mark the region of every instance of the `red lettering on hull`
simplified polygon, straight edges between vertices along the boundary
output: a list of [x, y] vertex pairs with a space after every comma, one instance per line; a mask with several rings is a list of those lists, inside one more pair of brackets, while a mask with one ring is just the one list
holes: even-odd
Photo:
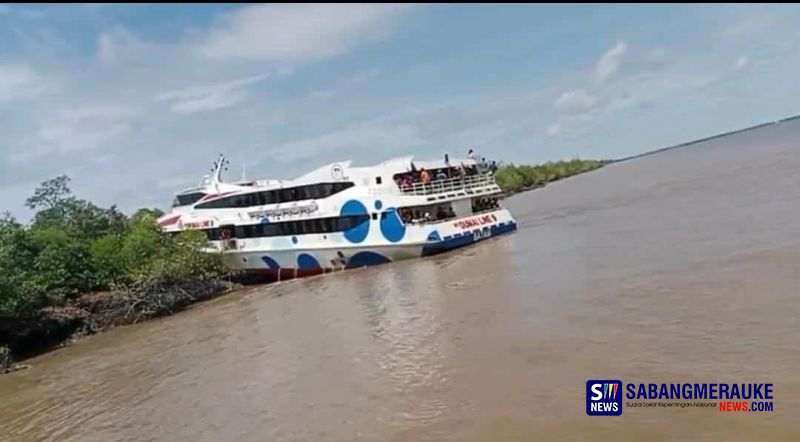
[[454, 227], [460, 228], [462, 230], [493, 223], [497, 221], [497, 218], [495, 214], [486, 214], [466, 219], [457, 221], [453, 223]]

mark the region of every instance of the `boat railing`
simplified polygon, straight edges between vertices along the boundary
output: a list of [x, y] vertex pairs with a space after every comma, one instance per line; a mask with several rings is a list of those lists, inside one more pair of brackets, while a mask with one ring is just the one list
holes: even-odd
[[479, 174], [477, 175], [472, 175], [435, 180], [429, 183], [415, 182], [417, 183], [400, 185], [401, 193], [415, 195], [425, 195], [484, 187], [491, 186], [496, 186], [495, 177], [490, 174]]

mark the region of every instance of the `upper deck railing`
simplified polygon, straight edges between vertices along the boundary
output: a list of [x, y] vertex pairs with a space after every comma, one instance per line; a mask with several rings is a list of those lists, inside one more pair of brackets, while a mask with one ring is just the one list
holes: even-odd
[[436, 180], [426, 184], [419, 182], [399, 186], [402, 194], [413, 195], [429, 195], [433, 194], [493, 186], [497, 186], [493, 175], [489, 174], [480, 174]]

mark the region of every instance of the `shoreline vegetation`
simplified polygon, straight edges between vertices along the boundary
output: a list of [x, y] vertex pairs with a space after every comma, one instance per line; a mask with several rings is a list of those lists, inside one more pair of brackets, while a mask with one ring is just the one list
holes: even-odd
[[[164, 214], [158, 209], [140, 209], [128, 217], [115, 207], [102, 208], [72, 195], [67, 175], [41, 182], [25, 205], [37, 211], [28, 226], [20, 223], [7, 212], [0, 217], [0, 374], [28, 367], [17, 362], [65, 345], [82, 336], [98, 333], [116, 326], [133, 324], [156, 317], [170, 315], [198, 302], [214, 298], [241, 286], [224, 267], [219, 255], [199, 251], [207, 238], [202, 232], [187, 232], [171, 236], [160, 231], [154, 220]], [[505, 196], [541, 187], [550, 182], [602, 167], [604, 161], [574, 159], [532, 166], [508, 164], [497, 168], [496, 178]]]
[[26, 367], [14, 363], [60, 346], [77, 337], [97, 333], [117, 325], [132, 324], [151, 318], [171, 314], [199, 301], [213, 298], [234, 288], [219, 256], [202, 252], [198, 248], [207, 240], [202, 232], [189, 232], [169, 236], [160, 231], [154, 220], [162, 213], [157, 209], [141, 209], [130, 216], [123, 215], [116, 207], [102, 208], [74, 196], [68, 187], [69, 177], [60, 176], [42, 183], [26, 202], [27, 207], [38, 211], [28, 225], [23, 225], [7, 213], [0, 217], [0, 373]]
[[495, 178], [499, 186], [503, 191], [503, 198], [514, 194], [543, 187], [548, 183], [597, 169], [611, 162], [610, 160], [588, 160], [576, 158], [572, 160], [549, 162], [537, 165], [514, 165], [513, 163], [499, 166], [495, 174]]

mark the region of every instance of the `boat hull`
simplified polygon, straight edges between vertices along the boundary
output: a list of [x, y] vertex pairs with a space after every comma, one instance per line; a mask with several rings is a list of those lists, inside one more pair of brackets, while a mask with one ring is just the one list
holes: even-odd
[[223, 253], [225, 262], [229, 268], [242, 272], [245, 279], [257, 281], [277, 281], [337, 272], [349, 269], [378, 265], [401, 260], [431, 256], [474, 244], [501, 235], [514, 232], [517, 227], [516, 222], [507, 210], [501, 209], [496, 211], [430, 224], [415, 226], [419, 231], [413, 236], [422, 240], [394, 243], [375, 243], [368, 245], [358, 245], [352, 244], [333, 247], [299, 247], [282, 250], [229, 250]]

